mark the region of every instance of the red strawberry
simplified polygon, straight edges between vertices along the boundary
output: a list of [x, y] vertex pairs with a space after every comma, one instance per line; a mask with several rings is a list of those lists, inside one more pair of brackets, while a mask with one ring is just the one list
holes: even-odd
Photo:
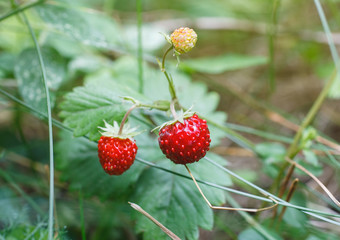
[[134, 139], [130, 136], [137, 135], [131, 132], [135, 129], [129, 130], [125, 130], [129, 127], [124, 126], [123, 133], [118, 135], [119, 129], [118, 124], [115, 122], [113, 127], [105, 122], [105, 128], [100, 128], [105, 131], [98, 142], [98, 156], [101, 164], [105, 172], [111, 175], [120, 175], [130, 168], [134, 161], [138, 148]]
[[196, 162], [205, 156], [207, 151], [209, 150], [210, 142], [211, 142], [209, 130], [205, 120], [200, 119], [195, 113], [193, 116], [185, 118], [183, 122], [177, 121], [175, 123], [167, 125], [161, 128], [158, 139], [160, 147], [165, 156], [177, 164], [184, 164]]

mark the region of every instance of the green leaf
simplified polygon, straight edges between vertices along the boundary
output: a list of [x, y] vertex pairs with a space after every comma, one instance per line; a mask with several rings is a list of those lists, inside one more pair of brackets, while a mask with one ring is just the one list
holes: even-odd
[[30, 46], [32, 43], [30, 38], [25, 34], [20, 34], [23, 33], [27, 33], [27, 28], [18, 17], [11, 17], [1, 22], [0, 33], [0, 45], [2, 50], [4, 49], [8, 51], [9, 52], [17, 53], [21, 51], [24, 46]]
[[13, 74], [14, 70], [16, 56], [14, 54], [6, 53], [1, 53], [0, 56], [0, 78], [3, 78], [11, 76]]
[[[30, 48], [24, 50], [18, 57], [15, 68], [15, 77], [17, 78], [19, 91], [24, 101], [34, 108], [35, 108], [43, 112], [47, 112], [46, 101], [46, 96], [43, 84], [41, 68], [39, 61], [38, 56], [35, 49]], [[55, 92], [60, 86], [65, 76], [66, 68], [66, 62], [54, 49], [50, 48], [41, 48], [41, 51], [45, 66], [47, 84], [51, 94], [51, 102], [53, 106], [55, 96]]]
[[[316, 161], [314, 158], [309, 156], [307, 161], [307, 157], [306, 160], [299, 158], [296, 159], [296, 162], [303, 166], [305, 168], [314, 175], [316, 176], [320, 176], [323, 172], [323, 168], [322, 164], [319, 163], [321, 162], [314, 162]], [[306, 173], [305, 173], [299, 169], [296, 170], [296, 171], [299, 175], [303, 175], [306, 176]], [[312, 164], [310, 163], [313, 162], [315, 163]], [[309, 162], [310, 160], [311, 162]]]
[[[265, 240], [267, 239], [254, 229], [252, 228], [247, 228], [240, 233], [238, 237], [238, 240]], [[277, 233], [269, 229], [265, 228], [267, 232], [268, 232], [274, 237], [278, 240], [282, 239]]]
[[318, 166], [319, 164], [318, 158], [317, 157], [313, 151], [309, 150], [303, 150], [303, 153], [307, 162], [312, 165], [314, 166]]
[[266, 64], [268, 58], [261, 56], [250, 56], [232, 54], [224, 55], [214, 57], [206, 57], [188, 60], [182, 61], [179, 67], [185, 71], [192, 72], [201, 72], [211, 74], [220, 74], [226, 71], [236, 70], [245, 68], [255, 66]]
[[261, 143], [256, 145], [255, 150], [258, 155], [262, 158], [264, 159], [270, 157], [275, 157], [284, 155], [286, 150], [285, 151], [285, 147], [282, 144], [273, 142], [274, 143], [269, 142], [271, 143], [264, 142], [266, 143]]
[[273, 142], [274, 143], [261, 143], [256, 145], [255, 150], [257, 154], [260, 158], [262, 160], [263, 166], [263, 172], [264, 172], [269, 176], [273, 178], [275, 178], [279, 172], [278, 163], [283, 162], [286, 150], [284, 146], [282, 144]]
[[[114, 49], [117, 45], [121, 46], [116, 50], [121, 50], [125, 43], [121, 36], [124, 34], [121, 34], [118, 26], [114, 20], [104, 15], [93, 12], [76, 10], [75, 8], [58, 6], [45, 4], [35, 8], [38, 14], [52, 33], [48, 33], [54, 38], [55, 35], [60, 35], [64, 36], [57, 41], [73, 40], [81, 43], [87, 45], [105, 49]], [[49, 40], [58, 45], [59, 44], [51, 39]]]
[[[144, 172], [139, 179], [132, 201], [136, 203], [176, 234], [182, 239], [198, 239], [198, 226], [207, 229], [211, 229], [213, 225], [213, 220], [212, 211], [205, 202], [194, 184], [192, 180], [183, 178], [157, 169], [152, 168]], [[138, 156], [149, 161], [156, 161], [158, 165], [173, 171], [187, 175], [188, 174], [184, 166], [173, 164], [170, 160], [166, 159], [160, 150], [157, 141], [155, 141], [137, 139], [137, 143], [140, 142]], [[188, 166], [195, 178], [202, 180], [209, 181], [226, 186], [231, 184], [230, 177], [224, 172], [203, 159], [198, 162]], [[168, 239], [164, 233], [150, 221], [146, 221], [144, 216], [136, 213], [137, 222], [136, 227], [138, 232], [144, 232], [144, 239]], [[222, 205], [225, 201], [224, 191], [200, 184], [201, 189], [209, 200], [214, 205]], [[209, 158], [223, 165], [228, 164], [225, 160], [214, 154], [209, 154]], [[144, 137], [140, 135], [136, 137]]]
[[[324, 63], [324, 62], [318, 66], [315, 70], [317, 75], [326, 82], [329, 81], [334, 71], [336, 71], [334, 66], [334, 62], [328, 62]], [[340, 75], [338, 74], [337, 73], [336, 79], [333, 84], [328, 93], [328, 97], [330, 98], [339, 99], [340, 97]]]
[[[292, 208], [287, 208], [283, 218], [286, 224], [295, 228], [299, 228], [301, 232], [305, 225], [306, 226], [308, 219], [308, 217], [302, 212]], [[296, 205], [299, 206], [305, 207], [306, 205], [306, 198], [303, 193], [299, 192], [295, 192], [291, 200], [291, 203]]]
[[61, 118], [65, 118], [64, 123], [71, 128], [74, 128], [74, 136], [79, 137], [88, 134], [90, 139], [97, 140], [100, 138], [98, 126], [104, 127], [104, 120], [111, 124], [114, 121], [120, 122], [124, 116], [127, 106], [122, 105], [122, 99], [114, 92], [104, 87], [92, 84], [88, 84], [85, 86], [76, 88], [70, 93], [65, 96], [65, 99], [60, 106], [62, 110], [60, 114]]
[[46, 5], [39, 6], [35, 8], [38, 14], [47, 25], [49, 27], [75, 40], [83, 42], [83, 43], [92, 44], [96, 46], [106, 46], [107, 44], [104, 38], [100, 32], [93, 29], [91, 29], [89, 21], [84, 17], [83, 17], [81, 13], [70, 8], [63, 7], [44, 4]]
[[[204, 201], [192, 182], [169, 173], [165, 173], [156, 169], [151, 168], [143, 173], [139, 180], [135, 193], [134, 201], [182, 239], [197, 239], [199, 234], [198, 228], [199, 226], [206, 229], [211, 229], [213, 225], [213, 215], [212, 211]], [[138, 232], [144, 232], [144, 239], [168, 239], [166, 235], [150, 221], [145, 221], [145, 216], [137, 215], [137, 222], [136, 226]], [[169, 163], [163, 166], [170, 167], [172, 163]]]
[[[4, 239], [9, 240], [13, 240], [32, 239], [47, 240], [48, 238], [48, 231], [45, 226], [47, 224], [38, 224], [36, 225], [21, 225], [17, 226], [6, 233]], [[0, 237], [2, 236], [0, 233]]]

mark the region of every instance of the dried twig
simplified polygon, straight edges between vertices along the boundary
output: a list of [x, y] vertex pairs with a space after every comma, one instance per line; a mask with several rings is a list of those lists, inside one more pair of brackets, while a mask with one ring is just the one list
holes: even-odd
[[274, 199], [273, 198], [262, 193], [264, 195], [274, 202], [275, 204], [271, 206], [268, 207], [255, 209], [251, 208], [237, 208], [225, 207], [213, 206], [206, 197], [201, 189], [198, 184], [196, 180], [187, 166], [185, 165], [186, 168], [188, 172], [195, 184], [200, 193], [208, 205], [211, 209], [220, 210], [240, 211], [249, 212], [259, 212], [263, 211], [268, 210], [277, 206], [278, 204], [278, 202]]
[[148, 218], [153, 222], [165, 233], [172, 239], [175, 240], [181, 240], [180, 238], [171, 231], [158, 221], [154, 218], [148, 213], [138, 205], [134, 203], [129, 202], [130, 206], [139, 212], [141, 213]]
[[323, 190], [335, 204], [339, 207], [340, 207], [340, 203], [328, 189], [320, 180], [305, 168], [299, 164], [297, 162], [293, 161], [287, 157], [284, 159], [289, 163], [293, 165], [305, 173], [313, 179]]

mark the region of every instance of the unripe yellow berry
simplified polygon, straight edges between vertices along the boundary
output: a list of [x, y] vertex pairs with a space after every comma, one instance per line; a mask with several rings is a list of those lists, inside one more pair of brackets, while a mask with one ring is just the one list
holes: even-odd
[[187, 27], [182, 27], [177, 29], [171, 34], [170, 38], [173, 45], [176, 51], [181, 54], [189, 52], [195, 45], [197, 41], [197, 35], [195, 31], [194, 30]]

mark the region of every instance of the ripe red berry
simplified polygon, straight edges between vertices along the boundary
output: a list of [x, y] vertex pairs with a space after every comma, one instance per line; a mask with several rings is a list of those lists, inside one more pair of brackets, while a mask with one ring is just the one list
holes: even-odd
[[128, 138], [124, 139], [112, 137], [102, 136], [98, 142], [98, 156], [101, 164], [105, 172], [111, 175], [120, 175], [127, 170], [128, 170], [133, 163], [134, 162], [138, 147], [133, 139]]
[[192, 116], [184, 119], [183, 123], [178, 121], [175, 123], [162, 127], [159, 133], [159, 145], [162, 151], [166, 156], [168, 158], [177, 164], [184, 164], [196, 162], [205, 156], [209, 148], [211, 140], [210, 137], [210, 133], [206, 121], [201, 119], [195, 114]]
[[130, 168], [134, 161], [138, 150], [137, 146], [133, 137], [137, 135], [136, 128], [131, 129], [128, 124], [124, 124], [119, 127], [118, 123], [114, 122], [113, 126], [104, 121], [106, 127], [98, 127], [104, 132], [101, 132], [102, 136], [98, 142], [98, 156], [101, 164], [105, 172], [111, 175], [120, 175]]

